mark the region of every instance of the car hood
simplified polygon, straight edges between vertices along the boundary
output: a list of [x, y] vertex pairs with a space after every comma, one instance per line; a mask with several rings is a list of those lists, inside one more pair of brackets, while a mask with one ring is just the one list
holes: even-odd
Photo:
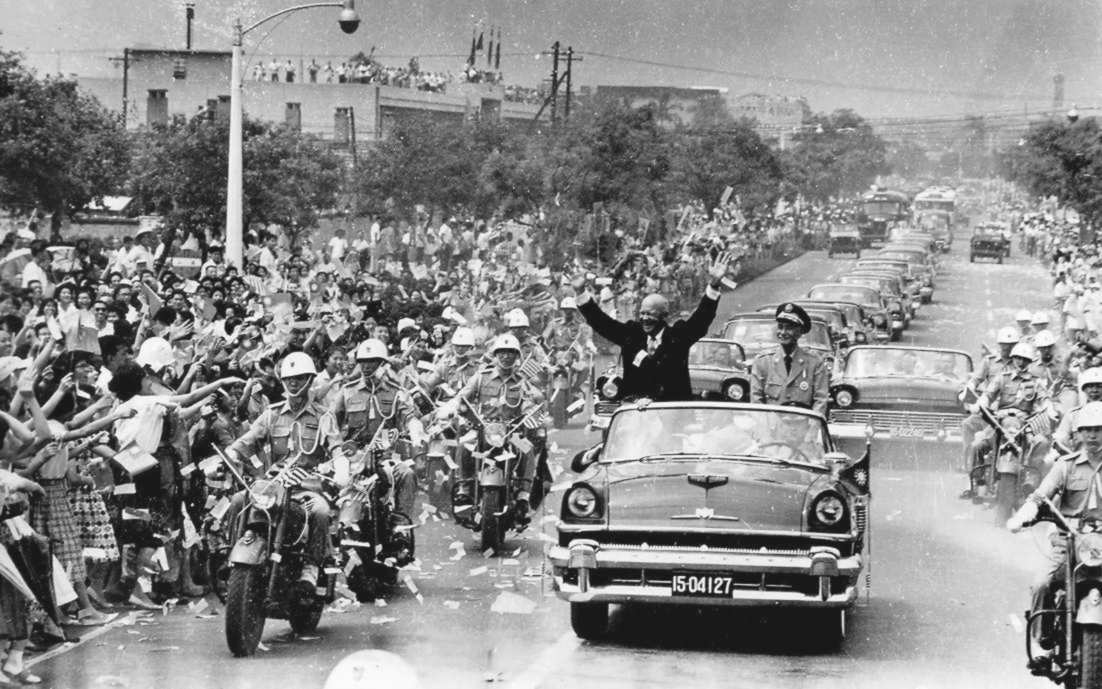
[[[653, 462], [620, 462], [607, 465], [609, 528], [674, 528], [688, 530], [720, 529], [789, 531], [803, 528], [805, 499], [810, 486], [827, 473], [797, 466], [732, 460], [712, 460], [676, 461], [665, 460]], [[704, 480], [712, 485], [708, 489], [690, 482], [690, 478], [698, 483]], [[738, 517], [734, 520], [713, 517]], [[710, 513], [713, 519], [701, 516]]]
[[953, 381], [943, 381], [919, 378], [877, 377], [875, 378], [843, 378], [840, 384], [855, 387], [858, 392], [858, 398], [855, 406], [862, 407], [872, 406], [899, 407], [915, 406], [928, 411], [941, 407], [950, 407], [955, 411], [960, 409], [959, 395], [960, 383]]

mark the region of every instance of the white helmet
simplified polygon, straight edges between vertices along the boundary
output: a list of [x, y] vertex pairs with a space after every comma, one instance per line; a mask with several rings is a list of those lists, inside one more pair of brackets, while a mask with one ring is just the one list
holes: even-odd
[[1032, 344], [1025, 342], [1018, 342], [1012, 349], [1010, 355], [1011, 358], [1019, 357], [1033, 361], [1036, 357], [1036, 353]]
[[1075, 430], [1080, 430], [1084, 428], [1098, 427], [1102, 427], [1102, 402], [1087, 402], [1077, 413], [1075, 417]]
[[475, 338], [473, 330], [467, 327], [458, 327], [451, 336], [451, 344], [457, 346], [475, 346]]
[[361, 650], [344, 657], [329, 673], [323, 689], [367, 689], [386, 685], [390, 689], [420, 689], [421, 685], [416, 672], [412, 666], [396, 654], [380, 650]]
[[1055, 336], [1048, 329], [1043, 329], [1035, 334], [1033, 340], [1033, 345], [1038, 348], [1055, 346], [1056, 342]]
[[1080, 319], [1075, 317], [1069, 317], [1066, 322], [1065, 327], [1068, 331], [1079, 330], [1084, 330], [1085, 326], [1084, 322]]
[[1084, 370], [1079, 376], [1078, 381], [1078, 385], [1081, 391], [1086, 385], [1102, 385], [1102, 367], [1094, 367]]
[[1023, 309], [1019, 311], [1015, 317], [1015, 321], [1022, 322], [1031, 322], [1033, 315], [1028, 311]]
[[292, 352], [283, 359], [280, 365], [279, 374], [280, 378], [285, 378], [306, 375], [317, 375], [317, 370], [313, 360], [310, 356], [303, 352]]
[[509, 328], [520, 327], [529, 327], [529, 320], [523, 310], [516, 308], [506, 313], [505, 318], [505, 326]]
[[1037, 311], [1033, 316], [1031, 320], [1031, 325], [1047, 325], [1050, 323], [1050, 319], [1048, 313], [1044, 311]]
[[358, 346], [355, 353], [355, 359], [358, 361], [377, 359], [388, 359], [388, 351], [386, 346], [381, 340], [375, 339], [368, 339]]
[[154, 372], [158, 372], [175, 363], [175, 357], [172, 347], [168, 341], [160, 337], [154, 337], [143, 341], [135, 360], [141, 366], [151, 368]]
[[562, 298], [560, 305], [560, 309], [577, 309], [577, 304], [575, 298], [571, 296], [567, 296]]
[[1004, 327], [998, 331], [997, 338], [997, 344], [1015, 344], [1019, 342], [1020, 337], [1017, 331], [1011, 327]]
[[511, 350], [515, 351], [519, 354], [521, 350], [521, 346], [519, 341], [515, 336], [510, 333], [505, 333], [496, 338], [491, 349], [491, 353], [494, 354], [504, 350]]
[[417, 328], [416, 322], [411, 318], [399, 318], [396, 329], [397, 332], [400, 333], [407, 329], [413, 328]]

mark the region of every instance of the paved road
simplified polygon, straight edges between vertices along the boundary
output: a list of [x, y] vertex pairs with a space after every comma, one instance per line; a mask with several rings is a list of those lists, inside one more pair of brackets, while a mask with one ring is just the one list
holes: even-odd
[[[320, 687], [329, 669], [348, 652], [369, 648], [389, 650], [414, 663], [424, 687], [806, 687], [1044, 687], [1025, 672], [1020, 627], [1028, 583], [1041, 558], [1035, 534], [1011, 535], [993, 526], [991, 512], [956, 499], [964, 480], [942, 469], [908, 470], [881, 468], [873, 472], [871, 597], [850, 618], [850, 636], [841, 651], [821, 655], [800, 644], [801, 630], [785, 617], [682, 609], [630, 609], [613, 613], [611, 637], [600, 643], [581, 642], [570, 632], [567, 605], [554, 598], [540, 573], [542, 544], [537, 529], [513, 540], [509, 558], [483, 558], [471, 533], [429, 518], [418, 532], [421, 571], [413, 574], [419, 598], [406, 586], [389, 592], [386, 607], [367, 606], [324, 617], [316, 638], [292, 639], [285, 622], [272, 622], [265, 633], [265, 650], [254, 659], [234, 660], [225, 648], [217, 603], [201, 614], [182, 608], [128, 625], [118, 623], [34, 667], [52, 687]], [[1043, 308], [1047, 285], [1041, 268], [1017, 255], [1004, 265], [966, 263], [955, 252], [939, 279], [934, 304], [923, 309], [905, 341], [976, 351], [1019, 308]], [[852, 263], [812, 252], [724, 296], [719, 316], [802, 294], [814, 282], [826, 280]], [[554, 435], [560, 462], [595, 439], [577, 427]]]

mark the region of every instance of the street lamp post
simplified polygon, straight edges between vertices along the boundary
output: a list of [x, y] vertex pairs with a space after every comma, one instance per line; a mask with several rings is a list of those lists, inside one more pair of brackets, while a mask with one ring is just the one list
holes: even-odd
[[244, 28], [239, 19], [235, 22], [233, 33], [230, 96], [230, 120], [226, 208], [226, 262], [243, 268], [243, 146], [242, 79], [241, 68], [243, 39], [245, 35], [274, 18], [301, 10], [326, 7], [341, 7], [338, 23], [342, 31], [351, 34], [359, 27], [360, 19], [354, 7], [354, 0], [344, 0], [340, 2], [317, 2], [289, 7], [274, 13]]

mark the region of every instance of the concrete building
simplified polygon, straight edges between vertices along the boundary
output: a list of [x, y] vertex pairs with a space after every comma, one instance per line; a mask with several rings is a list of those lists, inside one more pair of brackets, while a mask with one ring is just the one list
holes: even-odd
[[756, 122], [755, 129], [764, 139], [775, 142], [782, 150], [786, 149], [795, 134], [812, 113], [806, 99], [758, 93], [746, 93], [735, 97], [729, 101], [729, 110], [736, 119], [746, 118]]
[[[247, 116], [266, 121], [285, 122], [302, 131], [344, 144], [354, 135], [358, 143], [383, 139], [397, 118], [416, 113], [428, 113], [451, 119], [486, 117], [525, 122], [534, 120], [538, 105], [507, 101], [503, 84], [451, 82], [442, 93], [392, 86], [356, 83], [302, 83], [303, 74], [298, 74], [295, 82], [254, 80], [246, 73], [243, 83], [243, 107]], [[168, 120], [177, 115], [192, 117], [208, 108], [229, 108], [230, 52], [194, 50], [126, 49], [124, 75], [118, 78], [77, 78], [81, 88], [99, 98], [107, 107], [125, 111], [127, 127], [133, 129]]]

